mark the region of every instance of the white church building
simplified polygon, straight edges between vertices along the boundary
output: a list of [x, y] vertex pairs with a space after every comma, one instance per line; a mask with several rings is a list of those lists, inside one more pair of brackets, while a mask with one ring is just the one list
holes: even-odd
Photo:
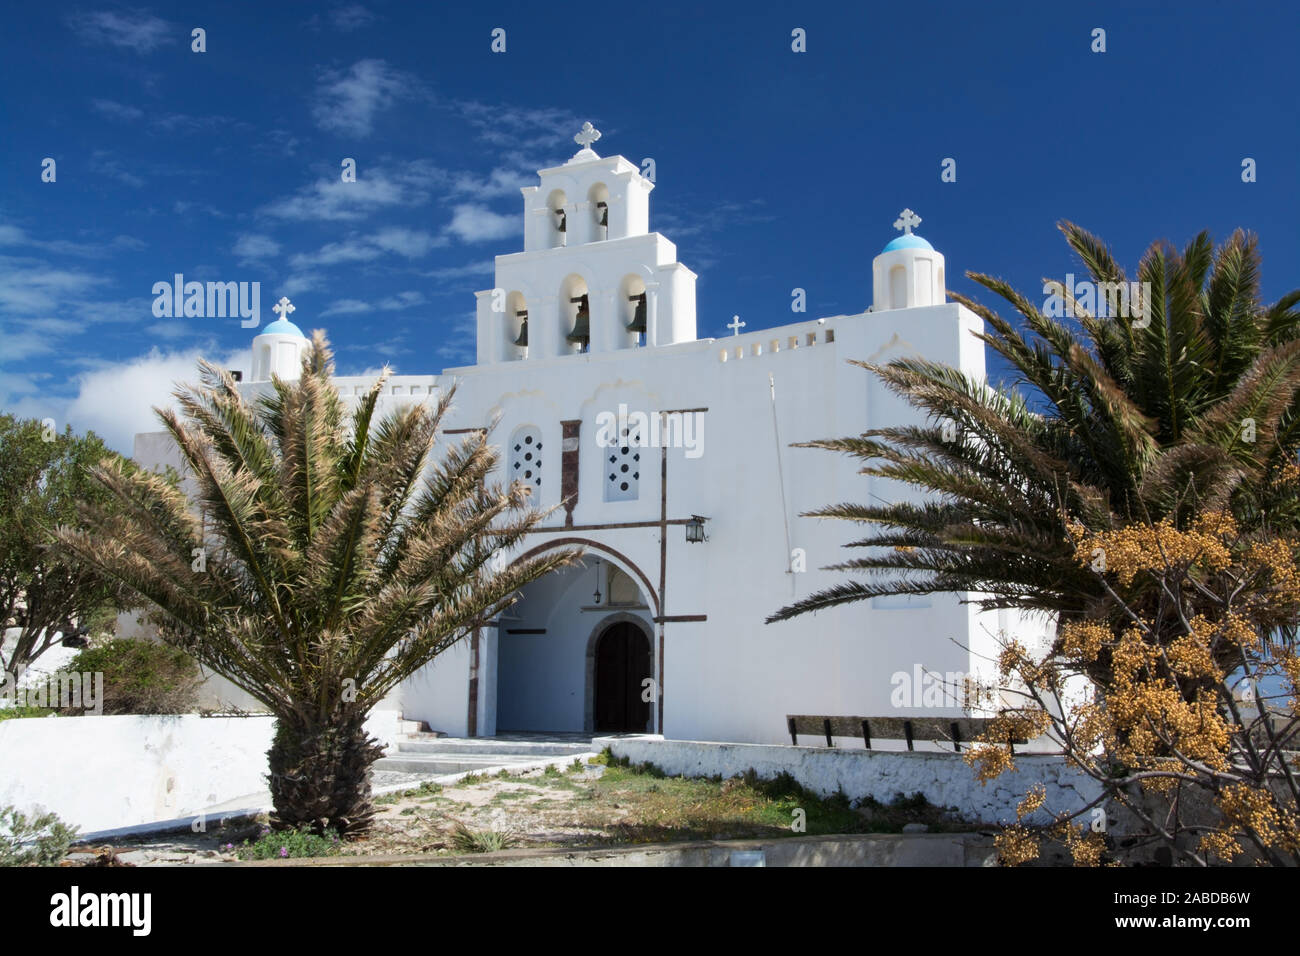
[[[855, 461], [826, 451], [790, 447], [799, 441], [848, 435], [921, 418], [869, 373], [848, 363], [922, 355], [982, 377], [986, 369], [979, 317], [945, 298], [945, 258], [912, 230], [921, 220], [905, 209], [894, 236], [861, 276], [864, 310], [748, 332], [738, 318], [725, 338], [698, 338], [694, 272], [678, 260], [675, 243], [649, 228], [650, 183], [624, 156], [600, 157], [590, 146], [599, 135], [587, 125], [575, 140], [583, 147], [565, 164], [543, 170], [523, 192], [522, 250], [495, 257], [495, 286], [477, 293], [477, 358], [471, 366], [390, 378], [384, 402], [426, 402], [456, 382], [456, 403], [446, 427], [449, 437], [490, 425], [502, 450], [500, 480], [527, 482], [539, 507], [556, 509], [519, 553], [581, 545], [585, 561], [529, 585], [500, 618], [433, 662], [399, 689], [401, 716], [458, 737], [512, 732], [649, 732], [676, 739], [769, 743], [788, 742], [786, 715], [960, 716], [960, 703], [923, 689], [922, 674], [990, 676], [999, 632], [1041, 632], [1045, 624], [1007, 612], [981, 612], [961, 594], [876, 599], [768, 625], [764, 619], [788, 603], [845, 579], [821, 568], [853, 557], [842, 545], [864, 535], [857, 524], [799, 516], [827, 504], [898, 499], [916, 494], [906, 487], [858, 475]], [[242, 387], [249, 396], [267, 388], [272, 375], [295, 378], [306, 341], [282, 299], [279, 318], [255, 336]], [[136, 458], [146, 465], [177, 461], [164, 433], [136, 436]], [[371, 378], [338, 378], [344, 396], [365, 394]]]

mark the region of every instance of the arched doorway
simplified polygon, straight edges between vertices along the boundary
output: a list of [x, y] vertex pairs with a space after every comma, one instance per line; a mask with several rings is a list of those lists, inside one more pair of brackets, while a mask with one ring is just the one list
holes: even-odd
[[598, 638], [595, 657], [594, 704], [594, 729], [598, 732], [645, 732], [649, 725], [651, 704], [643, 699], [643, 680], [653, 677], [650, 642], [644, 631], [634, 623], [625, 620], [613, 623], [603, 630]]

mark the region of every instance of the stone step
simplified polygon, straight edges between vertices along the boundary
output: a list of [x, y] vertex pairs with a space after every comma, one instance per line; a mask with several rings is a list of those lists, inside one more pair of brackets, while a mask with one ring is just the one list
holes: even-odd
[[442, 775], [492, 769], [535, 762], [541, 754], [509, 754], [501, 753], [489, 754], [453, 753], [449, 754], [425, 753], [402, 753], [381, 758], [372, 765], [375, 770], [415, 774]]

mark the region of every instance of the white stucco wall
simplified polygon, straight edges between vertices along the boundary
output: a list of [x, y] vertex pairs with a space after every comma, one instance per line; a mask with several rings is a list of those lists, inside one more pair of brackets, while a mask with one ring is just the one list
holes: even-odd
[[[42, 807], [85, 833], [183, 817], [238, 798], [262, 794], [266, 789], [267, 757], [274, 731], [274, 718], [267, 716], [202, 718], [196, 715], [169, 716], [100, 716], [31, 718], [0, 721], [0, 806], [12, 805], [27, 813]], [[399, 730], [395, 712], [374, 710], [365, 728], [387, 746]]]
[[593, 747], [608, 747], [616, 757], [629, 759], [633, 764], [652, 763], [669, 775], [690, 777], [735, 776], [752, 769], [765, 780], [787, 771], [802, 785], [826, 797], [841, 789], [855, 802], [867, 797], [889, 804], [899, 793], [909, 796], [919, 791], [934, 806], [955, 807], [966, 819], [986, 823], [1015, 823], [1017, 806], [1031, 787], [1042, 782], [1047, 793], [1041, 810], [1027, 819], [1038, 824], [1050, 822], [1052, 812], [1073, 812], [1087, 805], [1101, 793], [1099, 786], [1085, 775], [1067, 766], [1063, 758], [1044, 755], [1016, 755], [1016, 768], [984, 786], [958, 753], [887, 752], [852, 749], [731, 744], [639, 738], [609, 737], [593, 740]]

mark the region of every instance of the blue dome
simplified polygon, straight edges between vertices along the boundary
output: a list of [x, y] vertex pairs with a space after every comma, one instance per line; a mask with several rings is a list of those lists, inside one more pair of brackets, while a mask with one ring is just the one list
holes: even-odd
[[903, 249], [914, 248], [934, 251], [932, 246], [928, 241], [916, 234], [903, 234], [890, 241], [881, 252], [888, 252]]
[[305, 334], [293, 323], [283, 318], [279, 318], [273, 322], [262, 330], [259, 334], [283, 334], [296, 336], [302, 338], [306, 338]]

